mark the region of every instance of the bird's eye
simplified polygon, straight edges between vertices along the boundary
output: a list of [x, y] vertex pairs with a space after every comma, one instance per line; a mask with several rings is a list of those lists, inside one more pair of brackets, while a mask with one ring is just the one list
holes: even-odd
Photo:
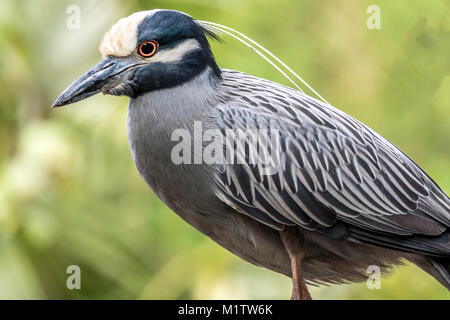
[[158, 47], [158, 43], [155, 41], [145, 41], [139, 45], [138, 50], [139, 55], [146, 58], [153, 56], [156, 52]]

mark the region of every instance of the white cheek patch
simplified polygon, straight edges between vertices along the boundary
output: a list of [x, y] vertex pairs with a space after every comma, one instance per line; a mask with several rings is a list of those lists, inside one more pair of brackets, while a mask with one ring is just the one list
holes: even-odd
[[201, 48], [200, 44], [197, 40], [193, 39], [188, 39], [177, 45], [176, 47], [158, 52], [151, 58], [148, 59], [149, 62], [160, 62], [164, 63], [175, 62], [180, 61], [184, 55], [191, 51], [196, 50]]
[[100, 51], [103, 57], [110, 56], [123, 57], [129, 55], [136, 49], [137, 43], [137, 33], [139, 24], [148, 16], [150, 16], [159, 11], [159, 8], [154, 10], [144, 11], [137, 12], [127, 17], [121, 19], [115, 24], [111, 28], [104, 36], [99, 48]]

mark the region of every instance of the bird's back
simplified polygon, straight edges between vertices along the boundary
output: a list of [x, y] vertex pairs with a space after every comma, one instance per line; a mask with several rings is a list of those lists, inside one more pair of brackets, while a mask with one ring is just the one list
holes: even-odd
[[[279, 174], [283, 184], [288, 188], [292, 175], [300, 174], [299, 179], [311, 193], [322, 196], [314, 199], [332, 207], [336, 203], [335, 211], [344, 219], [362, 215], [385, 216], [408, 216], [403, 225], [401, 221], [392, 221], [392, 228], [410, 228], [410, 232], [429, 235], [440, 235], [450, 224], [450, 202], [448, 197], [430, 177], [397, 147], [368, 127], [338, 109], [285, 86], [239, 72], [223, 69], [223, 88], [220, 92], [222, 99], [217, 108], [220, 125], [227, 128], [245, 130], [267, 128], [281, 129], [281, 147], [280, 152], [285, 154], [287, 164], [295, 163], [294, 167], [285, 166]], [[337, 201], [328, 201], [322, 197], [323, 193], [333, 193], [337, 196], [347, 196], [360, 206], [349, 207], [347, 212]], [[254, 169], [249, 176], [257, 181], [266, 178], [274, 178], [269, 176], [256, 177]], [[383, 229], [379, 231], [395, 233], [396, 230]]]
[[295, 225], [318, 232], [332, 238], [346, 239], [358, 243], [366, 243], [392, 249], [449, 259], [450, 255], [450, 202], [448, 197], [431, 178], [397, 147], [368, 127], [338, 109], [285, 86], [236, 71], [223, 70], [223, 86], [221, 91], [221, 102], [217, 107], [217, 118], [222, 128], [246, 130], [269, 128], [276, 129], [281, 133], [280, 148], [283, 169], [273, 175], [262, 174], [259, 167], [248, 163], [227, 165], [217, 179], [219, 187], [218, 196], [229, 205], [267, 225], [280, 230], [285, 225]]

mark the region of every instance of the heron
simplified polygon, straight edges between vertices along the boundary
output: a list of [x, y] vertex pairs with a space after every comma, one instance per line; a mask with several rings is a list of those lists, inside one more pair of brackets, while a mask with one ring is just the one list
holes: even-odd
[[[103, 60], [69, 86], [55, 101], [52, 108], [68, 105], [100, 93], [128, 97], [127, 133], [131, 155], [140, 174], [153, 191], [168, 207], [185, 221], [215, 242], [246, 261], [293, 278], [291, 299], [311, 300], [307, 285], [326, 285], [366, 281], [366, 267], [376, 264], [383, 275], [405, 260], [418, 266], [450, 290], [450, 200], [443, 190], [401, 150], [370, 128], [321, 99], [313, 97], [297, 89], [237, 71], [219, 68], [209, 42], [220, 38], [222, 34], [231, 34], [230, 29], [211, 22], [196, 20], [189, 15], [178, 11], [159, 9], [137, 12], [119, 20], [104, 36], [99, 47]], [[214, 149], [210, 154], [216, 161], [204, 161], [195, 150], [185, 148], [195, 145], [206, 150], [214, 141]], [[229, 144], [229, 134], [238, 131], [250, 134]], [[225, 159], [220, 156], [236, 147], [238, 141], [241, 149]], [[266, 147], [266, 157], [251, 157], [251, 151], [259, 152]], [[253, 41], [245, 36], [235, 36], [251, 46]], [[201, 138], [209, 132], [211, 144]], [[174, 154], [187, 161], [174, 161]], [[267, 55], [283, 63], [264, 48]], [[292, 80], [281, 68], [276, 68]], [[259, 134], [268, 129], [269, 134]]]

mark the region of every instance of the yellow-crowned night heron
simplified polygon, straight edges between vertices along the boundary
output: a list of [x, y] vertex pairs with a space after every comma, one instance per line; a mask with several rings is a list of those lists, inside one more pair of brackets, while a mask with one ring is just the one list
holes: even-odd
[[[247, 261], [292, 277], [294, 286], [292, 298], [310, 299], [305, 283], [318, 284], [367, 280], [367, 266], [376, 265], [384, 272], [404, 258], [411, 261], [435, 277], [441, 284], [450, 289], [450, 200], [436, 183], [399, 149], [368, 127], [328, 104], [285, 86], [236, 71], [221, 69], [216, 64], [206, 36], [216, 37], [209, 27], [180, 12], [165, 10], [152, 10], [134, 14], [117, 22], [105, 35], [99, 49], [105, 59], [82, 76], [60, 95], [52, 107], [58, 107], [79, 101], [100, 92], [130, 97], [127, 125], [130, 149], [138, 170], [159, 198], [183, 219], [225, 248]], [[222, 162], [188, 161], [173, 161], [174, 150], [180, 140], [180, 132], [189, 135], [182, 148], [198, 144], [195, 130], [196, 124], [201, 123], [201, 133], [214, 132], [212, 140], [227, 141], [229, 131], [254, 131], [268, 129], [279, 133], [279, 149], [272, 148], [278, 158], [278, 170], [270, 172], [260, 163], [250, 161], [249, 151], [260, 148], [259, 141], [245, 138], [241, 152]], [[210, 155], [220, 155], [220, 148]], [[199, 146], [207, 148], [203, 139]], [[242, 162], [235, 161], [240, 154]]]

